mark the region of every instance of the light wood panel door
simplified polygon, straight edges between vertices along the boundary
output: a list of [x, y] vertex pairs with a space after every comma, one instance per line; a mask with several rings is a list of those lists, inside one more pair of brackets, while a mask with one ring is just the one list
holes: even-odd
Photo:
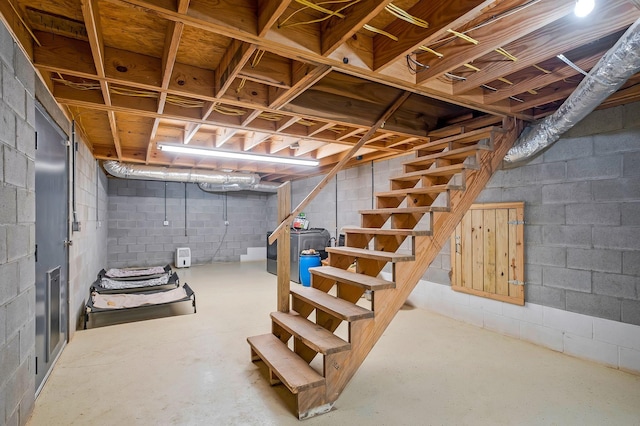
[[508, 203], [473, 204], [453, 233], [451, 244], [452, 289], [458, 291], [524, 306], [524, 202]]

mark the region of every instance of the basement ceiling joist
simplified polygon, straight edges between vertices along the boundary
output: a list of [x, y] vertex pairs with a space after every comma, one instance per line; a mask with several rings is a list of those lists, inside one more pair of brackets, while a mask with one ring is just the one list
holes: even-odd
[[[364, 135], [401, 92], [412, 93], [381, 129], [377, 130], [349, 165], [401, 155], [430, 140], [500, 122], [506, 115], [532, 120], [551, 114], [583, 79], [579, 70], [588, 72], [640, 13], [637, 0], [596, 0], [596, 10], [583, 20], [572, 15], [574, 0], [349, 0], [311, 5], [305, 1], [243, 0], [215, 3], [199, 0], [12, 0], [0, 3], [0, 13], [58, 101], [66, 108], [97, 158], [163, 165], [258, 172], [266, 179], [280, 181], [326, 172]], [[157, 142], [172, 142], [214, 148], [320, 160], [319, 168], [280, 167], [241, 161], [221, 161], [165, 153], [157, 150]], [[639, 79], [634, 77], [603, 104], [603, 108], [640, 100]], [[561, 54], [574, 63], [573, 67], [557, 58]], [[399, 9], [406, 12], [402, 18], [392, 11]]]

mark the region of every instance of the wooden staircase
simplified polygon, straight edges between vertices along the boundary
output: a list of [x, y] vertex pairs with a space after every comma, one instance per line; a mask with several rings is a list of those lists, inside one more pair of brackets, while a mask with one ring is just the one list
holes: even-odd
[[[268, 368], [271, 384], [283, 383], [296, 398], [298, 419], [304, 419], [329, 411], [339, 396], [425, 272], [465, 213], [488, 181], [521, 130], [519, 124], [505, 121], [502, 127], [490, 127], [430, 142], [415, 149], [416, 157], [404, 163], [404, 174], [390, 178], [391, 190], [376, 194], [377, 209], [361, 211], [362, 227], [345, 228], [346, 247], [329, 247], [329, 265], [310, 269], [312, 287], [294, 285], [290, 290], [292, 309], [288, 312], [271, 313], [272, 333], [248, 338], [253, 361], [263, 361]], [[378, 277], [380, 272], [390, 263], [391, 282]], [[362, 307], [364, 291], [371, 291], [371, 308]], [[346, 270], [355, 262], [355, 272]]]

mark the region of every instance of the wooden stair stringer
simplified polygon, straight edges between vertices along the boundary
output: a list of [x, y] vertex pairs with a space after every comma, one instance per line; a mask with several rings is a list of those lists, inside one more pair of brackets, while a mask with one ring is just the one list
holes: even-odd
[[511, 128], [504, 132], [496, 132], [493, 151], [482, 152], [480, 156], [481, 168], [471, 171], [467, 177], [467, 186], [465, 191], [458, 191], [451, 195], [450, 212], [438, 212], [434, 219], [434, 234], [430, 236], [420, 236], [415, 238], [415, 261], [395, 263], [395, 289], [373, 293], [373, 308], [375, 315], [372, 320], [353, 325], [350, 332], [352, 349], [334, 360], [334, 368], [325, 371], [327, 400], [334, 402], [346, 386], [409, 296], [464, 215], [484, 188], [508, 151], [513, 145], [521, 130], [519, 122], [511, 123]]

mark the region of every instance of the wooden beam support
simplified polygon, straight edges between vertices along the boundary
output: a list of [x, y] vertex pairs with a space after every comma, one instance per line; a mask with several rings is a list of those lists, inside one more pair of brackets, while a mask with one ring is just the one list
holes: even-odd
[[573, 12], [576, 0], [541, 0], [522, 11], [507, 16], [492, 24], [481, 27], [467, 34], [478, 41], [478, 44], [473, 44], [465, 40], [456, 39], [437, 50], [445, 57], [433, 59], [433, 55], [429, 55], [428, 60], [422, 60], [423, 55], [419, 55], [419, 61], [430, 67], [417, 75], [417, 83], [422, 84], [438, 77], [445, 73], [462, 66], [500, 47], [504, 46], [528, 33], [543, 27]]
[[215, 98], [219, 98], [223, 96], [229, 88], [238, 74], [242, 69], [256, 49], [256, 45], [250, 45], [234, 39], [226, 51], [215, 72], [217, 84], [216, 82]]
[[284, 228], [288, 228], [290, 224], [298, 213], [300, 213], [308, 204], [344, 166], [345, 164], [367, 141], [396, 111], [410, 96], [411, 92], [403, 92], [368, 131], [362, 137], [358, 143], [352, 147], [348, 154], [338, 163], [335, 166], [311, 192], [291, 213], [286, 219], [282, 221], [269, 238], [269, 243], [273, 243], [278, 237], [283, 232]]
[[556, 55], [565, 53], [574, 47], [578, 38], [583, 44], [590, 43], [631, 25], [638, 17], [640, 13], [624, 0], [613, 0], [608, 2], [599, 3], [596, 11], [587, 17], [578, 21], [571, 15], [502, 47], [507, 51], [517, 57], [518, 61], [503, 60], [480, 65], [481, 71], [468, 76], [465, 81], [454, 83], [453, 88], [453, 94], [462, 94], [482, 85], [536, 64]]
[[322, 36], [321, 45], [321, 52], [323, 56], [328, 56], [332, 53], [342, 44], [363, 28], [362, 27], [384, 10], [384, 8], [393, 0], [365, 0], [352, 6], [346, 11], [344, 19], [328, 19], [321, 24], [321, 32]]
[[534, 95], [529, 99], [522, 102], [512, 101], [512, 111], [519, 112], [538, 106], [557, 101], [566, 99], [569, 96], [576, 90], [573, 86], [558, 90], [552, 89], [547, 93], [541, 91], [538, 95]]
[[259, 37], [264, 37], [266, 34], [273, 26], [291, 3], [291, 0], [258, 0], [258, 29], [257, 33]]
[[449, 28], [458, 28], [478, 16], [482, 9], [493, 4], [496, 0], [476, 0], [470, 1], [454, 0], [452, 1], [420, 1], [407, 12], [412, 15], [426, 20], [429, 24], [429, 28], [422, 28], [405, 21], [398, 19], [386, 27], [386, 31], [398, 37], [398, 41], [392, 40], [385, 36], [379, 34], [374, 36], [374, 70], [378, 71], [393, 63], [416, 49], [421, 45], [427, 44], [442, 37]]
[[[290, 273], [290, 231], [288, 226], [278, 239], [277, 252], [277, 309], [281, 312], [289, 312]], [[278, 188], [277, 192], [278, 200], [278, 220], [281, 224], [288, 217], [291, 206], [291, 185], [289, 181]]]
[[273, 98], [270, 93], [269, 108], [277, 110], [284, 106], [325, 76], [331, 71], [331, 67], [327, 65], [314, 66], [300, 63], [294, 63], [293, 75], [294, 83], [290, 90], [273, 90]]

